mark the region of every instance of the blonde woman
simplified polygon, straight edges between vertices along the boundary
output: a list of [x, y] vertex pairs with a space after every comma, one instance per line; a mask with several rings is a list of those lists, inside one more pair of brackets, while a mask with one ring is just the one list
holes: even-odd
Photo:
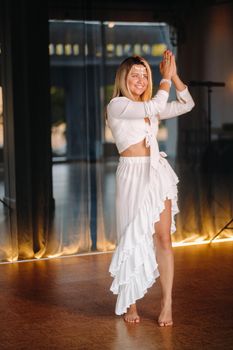
[[[107, 122], [113, 134], [120, 156], [116, 176], [116, 219], [118, 244], [113, 256], [109, 270], [114, 279], [110, 289], [113, 293], [118, 295], [115, 311], [117, 315], [124, 314], [124, 321], [137, 323], [141, 321], [136, 306], [136, 301], [144, 296], [148, 288], [152, 286], [158, 276], [160, 277], [162, 296], [160, 313], [158, 320], [158, 326], [169, 326], [173, 325], [172, 314], [172, 290], [174, 270], [174, 264], [171, 235], [175, 230], [175, 224], [174, 217], [179, 211], [177, 204], [177, 188], [178, 178], [165, 158], [166, 154], [159, 151], [158, 144], [156, 138], [159, 120], [171, 118], [186, 113], [194, 107], [194, 103], [186, 85], [181, 81], [177, 73], [175, 59], [171, 51], [167, 50], [164, 54], [160, 67], [162, 78], [157, 94], [152, 99], [152, 76], [150, 66], [144, 58], [137, 56], [129, 57], [122, 62], [117, 71], [116, 76], [113, 97], [107, 107]], [[172, 82], [175, 86], [178, 100], [167, 102]]]

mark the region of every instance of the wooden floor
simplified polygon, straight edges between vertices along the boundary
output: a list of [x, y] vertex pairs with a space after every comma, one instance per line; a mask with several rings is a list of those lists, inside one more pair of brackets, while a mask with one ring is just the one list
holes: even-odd
[[233, 242], [174, 248], [175, 256], [175, 270], [173, 315], [175, 324], [173, 328], [159, 328], [156, 324], [159, 308], [160, 286], [158, 282], [150, 289], [144, 298], [137, 303], [142, 320], [141, 324], [127, 324], [119, 317], [114, 315], [115, 297], [109, 291], [111, 280], [108, 271], [111, 254], [72, 257], [49, 260], [0, 265], [0, 349], [29, 350], [39, 349], [120, 350], [136, 349], [145, 350], [181, 350], [185, 349], [196, 350], [200, 349], [207, 350], [226, 350], [233, 349]]

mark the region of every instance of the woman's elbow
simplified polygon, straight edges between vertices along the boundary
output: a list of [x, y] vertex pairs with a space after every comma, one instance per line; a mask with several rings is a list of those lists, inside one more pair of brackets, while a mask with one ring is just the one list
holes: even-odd
[[187, 112], [190, 112], [195, 106], [195, 104], [193, 100], [191, 101], [190, 102], [187, 107]]
[[157, 108], [157, 112], [159, 115], [162, 114], [162, 111], [163, 113], [166, 107], [167, 103], [165, 102], [166, 103], [162, 103], [158, 104]]

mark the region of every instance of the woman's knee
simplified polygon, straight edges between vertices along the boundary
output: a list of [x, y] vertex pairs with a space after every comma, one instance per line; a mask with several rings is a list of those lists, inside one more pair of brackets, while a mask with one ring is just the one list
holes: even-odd
[[170, 249], [172, 246], [172, 242], [170, 232], [169, 233], [165, 232], [156, 232], [156, 238], [161, 248], [162, 247], [164, 249]]

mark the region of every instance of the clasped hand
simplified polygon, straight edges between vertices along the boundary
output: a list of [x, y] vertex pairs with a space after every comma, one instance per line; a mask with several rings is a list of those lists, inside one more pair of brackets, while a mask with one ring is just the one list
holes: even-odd
[[177, 73], [177, 69], [174, 55], [170, 50], [166, 50], [163, 55], [163, 59], [160, 64], [159, 66], [162, 77], [166, 79], [172, 79], [174, 75], [178, 74]]

